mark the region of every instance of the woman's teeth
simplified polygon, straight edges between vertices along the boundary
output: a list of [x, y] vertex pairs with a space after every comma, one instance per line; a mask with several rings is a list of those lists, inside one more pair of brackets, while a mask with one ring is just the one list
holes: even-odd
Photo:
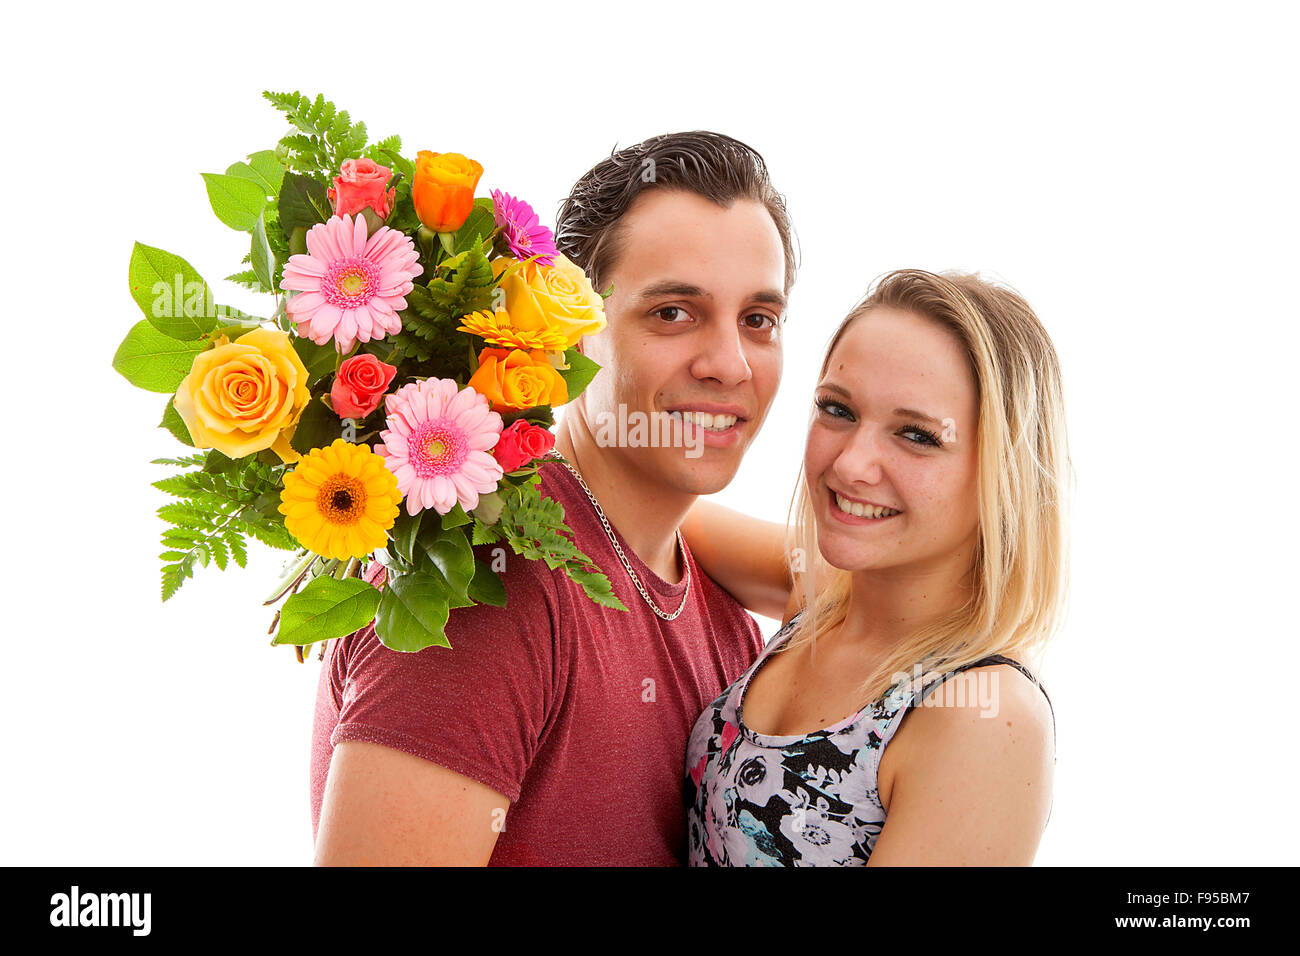
[[899, 514], [899, 511], [881, 506], [874, 506], [848, 499], [836, 493], [835, 498], [837, 506], [841, 511], [855, 516], [873, 518], [882, 518]]
[[725, 431], [734, 426], [738, 419], [736, 415], [718, 414], [712, 414], [701, 412], [684, 411], [679, 414], [684, 421], [692, 423], [704, 429], [714, 431]]

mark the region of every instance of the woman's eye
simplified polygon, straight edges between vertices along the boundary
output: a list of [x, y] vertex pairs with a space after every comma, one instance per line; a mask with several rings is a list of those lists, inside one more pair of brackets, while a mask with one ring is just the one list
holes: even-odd
[[826, 399], [819, 399], [814, 403], [820, 412], [832, 418], [838, 418], [851, 421], [853, 418], [852, 413], [843, 405], [837, 402]]
[[943, 447], [938, 438], [934, 433], [919, 427], [908, 427], [899, 432], [900, 435], [909, 436], [908, 440], [916, 444], [925, 445], [935, 447]]

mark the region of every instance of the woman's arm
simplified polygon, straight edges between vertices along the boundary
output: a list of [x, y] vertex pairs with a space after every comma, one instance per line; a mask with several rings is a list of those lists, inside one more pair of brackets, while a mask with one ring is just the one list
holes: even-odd
[[692, 508], [682, 525], [682, 531], [698, 563], [718, 584], [730, 593], [744, 606], [755, 613], [777, 619], [785, 618], [791, 598], [791, 581], [785, 553], [785, 526], [753, 518], [701, 498]]
[[[1041, 691], [1010, 665], [970, 669], [963, 674], [986, 673], [997, 678], [984, 686], [993, 692], [981, 702], [977, 693], [965, 693], [965, 706], [927, 706], [910, 709], [881, 760], [895, 758], [885, 822], [868, 865], [979, 866], [1031, 865], [1050, 811], [1054, 761], [1053, 728], [1050, 707]], [[941, 683], [929, 699], [943, 702]]]

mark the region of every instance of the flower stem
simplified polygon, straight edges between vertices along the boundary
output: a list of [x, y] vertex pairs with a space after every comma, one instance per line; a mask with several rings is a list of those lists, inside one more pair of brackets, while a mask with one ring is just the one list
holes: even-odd
[[280, 581], [271, 596], [263, 602], [264, 606], [269, 606], [282, 598], [305, 577], [318, 556], [314, 553], [306, 550], [301, 558]]

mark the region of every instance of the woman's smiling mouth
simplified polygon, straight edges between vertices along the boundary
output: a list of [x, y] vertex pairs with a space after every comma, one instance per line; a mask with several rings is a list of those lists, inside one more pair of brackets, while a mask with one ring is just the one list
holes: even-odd
[[830, 493], [834, 506], [831, 511], [837, 517], [844, 519], [850, 517], [867, 520], [872, 522], [886, 519], [902, 513], [900, 510], [855, 499], [849, 498], [830, 489]]

